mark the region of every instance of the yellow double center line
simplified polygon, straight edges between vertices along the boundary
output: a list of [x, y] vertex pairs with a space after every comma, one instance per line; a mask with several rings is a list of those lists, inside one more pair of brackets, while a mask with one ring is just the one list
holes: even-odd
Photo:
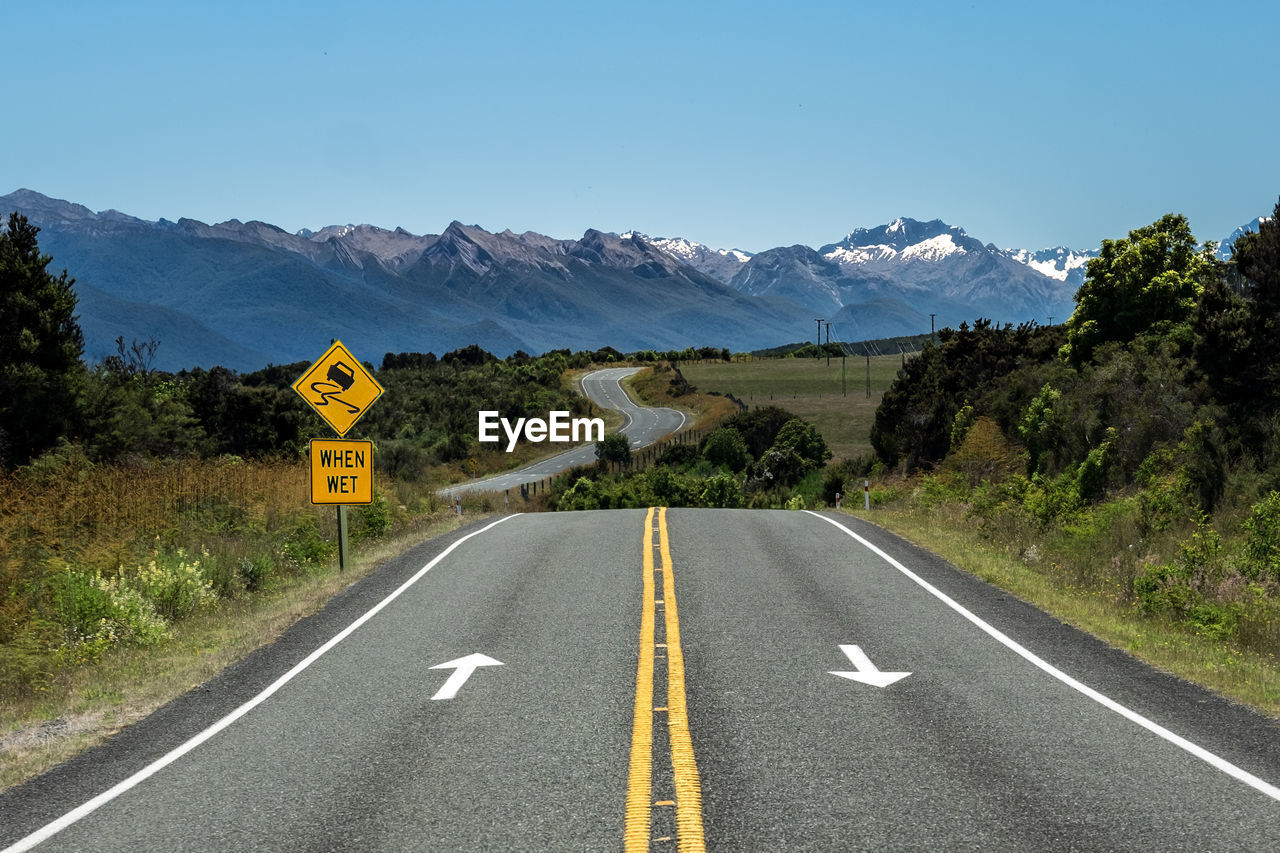
[[[682, 853], [700, 853], [705, 850], [702, 816], [700, 783], [689, 729], [684, 681], [684, 666], [666, 520], [666, 508], [650, 508], [646, 517], [643, 554], [643, 597], [630, 769], [625, 821], [624, 842], [627, 853], [651, 850], [653, 798], [653, 719], [656, 712], [666, 710], [674, 791], [672, 800], [659, 800], [664, 806], [674, 801], [677, 849]], [[656, 570], [661, 572], [667, 666], [667, 693], [665, 709], [654, 708], [654, 686], [656, 643]], [[655, 568], [653, 554], [656, 543], [662, 566]]]

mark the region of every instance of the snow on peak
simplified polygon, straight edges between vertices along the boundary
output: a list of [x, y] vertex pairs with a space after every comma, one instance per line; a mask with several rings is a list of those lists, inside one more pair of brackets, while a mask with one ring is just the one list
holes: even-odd
[[[888, 244], [880, 243], [861, 245], [836, 245], [825, 252], [824, 257], [843, 266], [857, 266], [895, 261], [906, 262], [914, 261], [937, 262], [950, 256], [966, 254], [966, 249], [955, 241], [949, 232], [906, 246], [899, 250]], [[890, 232], [902, 227], [901, 219], [886, 228]]]
[[895, 233], [903, 228], [905, 224], [903, 218], [899, 217], [892, 223], [886, 227], [886, 231], [890, 233]]
[[1062, 247], [1031, 251], [1024, 249], [1004, 249], [1002, 254], [1014, 261], [1023, 264], [1052, 279], [1062, 282], [1079, 279], [1084, 273], [1076, 271], [1086, 266], [1089, 260], [1096, 256], [1097, 252], [1080, 252]]
[[652, 237], [633, 230], [620, 235], [621, 239], [639, 238], [667, 253], [685, 262], [713, 255], [743, 263], [751, 258], [752, 254], [736, 249], [718, 249], [683, 238]]
[[950, 234], [943, 234], [915, 244], [908, 247], [901, 252], [901, 256], [905, 259], [916, 259], [928, 261], [938, 261], [954, 254], [965, 254], [966, 250], [955, 242]]
[[890, 260], [898, 256], [898, 252], [892, 247], [884, 244], [876, 244], [874, 245], [848, 247], [838, 246], [823, 256], [842, 265], [859, 265], [873, 262]]

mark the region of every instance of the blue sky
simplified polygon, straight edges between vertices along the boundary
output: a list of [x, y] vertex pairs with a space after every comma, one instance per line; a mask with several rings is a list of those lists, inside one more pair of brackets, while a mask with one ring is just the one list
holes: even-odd
[[0, 133], [0, 195], [22, 186], [99, 209], [114, 208], [144, 218], [259, 219], [293, 230], [354, 222], [437, 234], [451, 221], [575, 238], [588, 228], [686, 237], [717, 246], [756, 251], [797, 242], [817, 246], [898, 217], [940, 218], [1000, 247], [1093, 246], [1173, 211], [1185, 213], [1200, 239], [1220, 239], [1253, 216], [1270, 213], [1280, 193], [1280, 113], [1274, 58], [1280, 39], [1280, 3], [1236, 2], [1223, 14], [1202, 3], [633, 3], [152, 3], [20, 3], [6, 9], [2, 44], [8, 96]]

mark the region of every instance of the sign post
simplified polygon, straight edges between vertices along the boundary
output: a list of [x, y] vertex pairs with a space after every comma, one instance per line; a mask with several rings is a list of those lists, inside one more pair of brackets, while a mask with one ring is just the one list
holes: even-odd
[[335, 340], [328, 350], [291, 386], [335, 432], [339, 439], [313, 439], [309, 445], [311, 504], [337, 506], [339, 569], [344, 572], [348, 561], [347, 504], [372, 504], [373, 498], [372, 441], [341, 440], [384, 390], [368, 371], [339, 341]]

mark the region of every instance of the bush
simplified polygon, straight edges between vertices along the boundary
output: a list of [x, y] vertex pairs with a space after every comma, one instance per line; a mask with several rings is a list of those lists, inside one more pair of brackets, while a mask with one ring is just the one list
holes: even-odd
[[1041, 522], [1046, 524], [1072, 515], [1081, 509], [1082, 503], [1078, 488], [1077, 478], [1070, 472], [1065, 472], [1049, 480], [1037, 472], [1031, 479], [1027, 488], [1023, 503], [1025, 510]]
[[706, 440], [702, 452], [703, 457], [713, 465], [725, 468], [733, 472], [739, 472], [746, 468], [750, 461], [746, 443], [742, 435], [737, 429], [730, 427], [721, 427], [712, 432]]
[[1111, 457], [1111, 450], [1116, 434], [1115, 429], [1108, 427], [1105, 440], [1089, 452], [1085, 460], [1078, 466], [1076, 478], [1076, 492], [1084, 502], [1093, 502], [1101, 498], [1105, 484]]
[[287, 538], [282, 547], [283, 556], [296, 569], [303, 569], [320, 565], [328, 561], [337, 547], [321, 536], [316, 516], [306, 515], [301, 518], [292, 534]]
[[171, 637], [165, 619], [158, 613], [154, 605], [136, 589], [122, 583], [119, 578], [105, 578], [98, 572], [91, 574], [67, 568], [50, 578], [50, 591], [55, 615], [63, 629], [63, 641], [54, 654], [59, 664], [70, 665], [91, 662], [98, 659], [105, 651], [118, 644], [153, 645]]
[[1243, 524], [1246, 534], [1243, 557], [1240, 566], [1242, 574], [1254, 580], [1280, 579], [1280, 492], [1273, 490], [1261, 501], [1253, 505], [1250, 516]]
[[372, 503], [357, 507], [354, 515], [356, 524], [352, 533], [353, 541], [357, 541], [382, 536], [391, 528], [391, 518], [389, 506], [384, 494], [375, 492]]
[[717, 508], [738, 508], [742, 506], [743, 500], [742, 490], [735, 477], [727, 474], [716, 474], [706, 480], [700, 498], [700, 502], [703, 506]]
[[684, 468], [692, 466], [701, 458], [697, 446], [681, 444], [668, 444], [657, 459], [656, 464], [660, 466], [679, 468]]
[[557, 504], [557, 510], [589, 510], [601, 508], [599, 491], [594, 481], [585, 477], [580, 477], [573, 486], [561, 495]]
[[273, 570], [273, 564], [270, 558], [264, 555], [259, 555], [252, 558], [242, 556], [237, 565], [237, 574], [244, 584], [245, 588], [251, 592], [258, 592], [269, 588]]
[[127, 582], [153, 605], [157, 613], [169, 621], [182, 619], [199, 609], [211, 608], [216, 605], [218, 598], [210, 580], [203, 573], [200, 560], [188, 561], [184, 550], [179, 548], [174, 556], [154, 555], [150, 562], [136, 571]]

